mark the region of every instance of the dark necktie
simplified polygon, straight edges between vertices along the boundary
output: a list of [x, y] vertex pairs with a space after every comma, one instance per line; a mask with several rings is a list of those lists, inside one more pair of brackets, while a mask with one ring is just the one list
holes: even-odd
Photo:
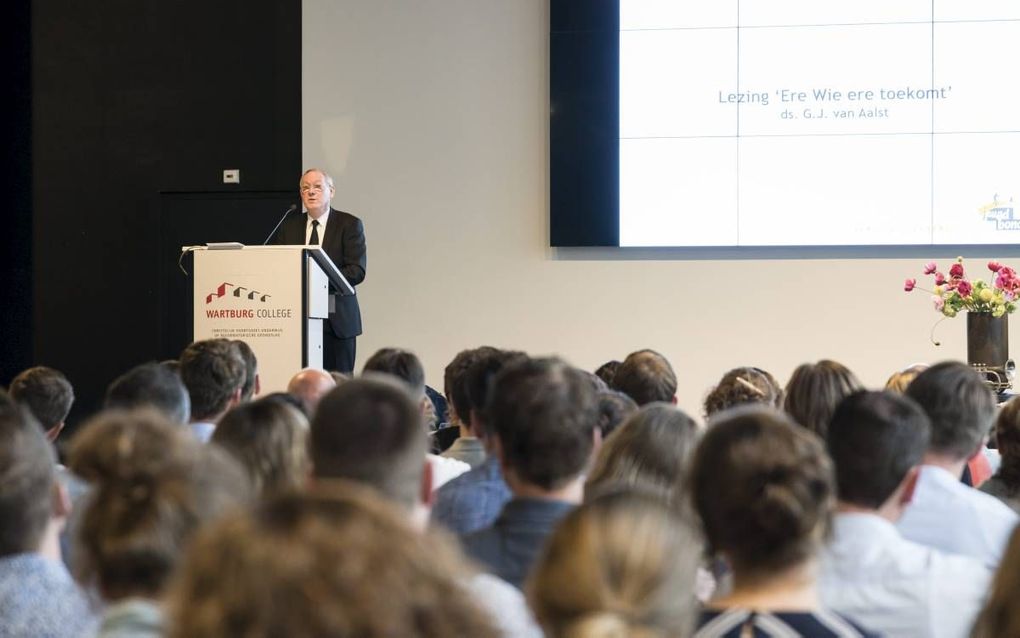
[[320, 245], [318, 230], [319, 224], [318, 220], [312, 220], [312, 230], [309, 242], [310, 245]]

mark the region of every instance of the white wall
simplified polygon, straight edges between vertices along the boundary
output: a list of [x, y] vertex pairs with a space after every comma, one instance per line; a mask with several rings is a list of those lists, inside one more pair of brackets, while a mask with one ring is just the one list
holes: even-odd
[[[883, 257], [832, 258], [796, 259], [780, 251], [754, 253], [757, 259], [695, 258], [679, 251], [557, 250], [548, 247], [548, 1], [538, 0], [304, 0], [303, 150], [305, 166], [325, 166], [337, 179], [335, 206], [364, 218], [369, 250], [367, 281], [358, 288], [366, 329], [359, 341], [359, 363], [380, 346], [400, 346], [416, 351], [425, 363], [429, 384], [442, 388], [442, 368], [460, 349], [485, 344], [558, 354], [587, 370], [644, 346], [664, 352], [678, 372], [680, 406], [697, 415], [703, 395], [727, 369], [743, 364], [767, 368], [783, 382], [802, 361], [831, 357], [848, 365], [868, 384], [880, 385], [893, 370], [914, 362], [966, 357], [964, 318], [944, 321], [936, 333], [943, 345], [936, 349], [927, 338], [937, 317], [924, 293], [903, 293], [902, 280], [917, 276], [927, 258], [952, 259], [946, 251], [885, 252]], [[1007, 256], [968, 251], [969, 266], [982, 267], [991, 255], [1017, 263], [1020, 252], [1012, 248]]]

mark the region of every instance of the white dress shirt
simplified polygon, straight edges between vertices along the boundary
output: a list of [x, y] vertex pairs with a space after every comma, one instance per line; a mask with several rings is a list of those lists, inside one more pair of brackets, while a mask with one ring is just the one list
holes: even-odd
[[964, 638], [969, 635], [974, 619], [980, 610], [989, 587], [992, 571], [976, 559], [945, 553], [904, 539], [893, 524], [876, 514], [837, 514], [832, 541], [821, 554], [818, 588], [823, 605], [878, 633], [898, 637]]
[[998, 565], [1011, 535], [1018, 522], [1018, 515], [997, 499], [963, 484], [959, 479], [940, 467], [923, 465], [913, 499], [897, 526], [905, 538], [943, 551], [975, 557], [993, 569]]
[[[328, 209], [316, 220], [319, 222], [318, 229], [318, 245], [322, 245], [326, 226], [330, 212]], [[313, 218], [309, 215], [307, 216], [306, 225], [305, 244], [309, 246], [313, 229]]]

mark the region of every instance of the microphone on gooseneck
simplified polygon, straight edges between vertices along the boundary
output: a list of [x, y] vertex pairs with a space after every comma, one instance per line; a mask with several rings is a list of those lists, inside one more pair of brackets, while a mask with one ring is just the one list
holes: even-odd
[[269, 240], [270, 240], [290, 213], [294, 212], [297, 208], [297, 204], [291, 204], [290, 206], [267, 237], [263, 243], [263, 245], [267, 245]]

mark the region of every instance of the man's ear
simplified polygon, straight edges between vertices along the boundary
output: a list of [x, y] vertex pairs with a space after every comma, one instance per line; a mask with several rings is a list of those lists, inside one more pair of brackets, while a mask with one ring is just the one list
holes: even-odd
[[675, 394], [671, 397], [670, 402], [673, 405], [677, 405], [678, 403], [678, 399], [676, 395]]
[[908, 505], [912, 502], [920, 476], [920, 466], [914, 466], [909, 470], [904, 478], [901, 482], [902, 489], [900, 497], [900, 504], [904, 506]]
[[423, 470], [420, 491], [420, 500], [423, 505], [430, 509], [433, 505], [436, 497], [433, 490], [434, 480], [434, 473], [432, 464], [426, 457]]
[[256, 372], [254, 383], [254, 387], [253, 396], [258, 396], [261, 392], [261, 386], [260, 375]]
[[60, 433], [64, 427], [65, 423], [64, 421], [61, 421], [45, 432], [45, 435], [48, 441], [52, 443], [57, 439]]

